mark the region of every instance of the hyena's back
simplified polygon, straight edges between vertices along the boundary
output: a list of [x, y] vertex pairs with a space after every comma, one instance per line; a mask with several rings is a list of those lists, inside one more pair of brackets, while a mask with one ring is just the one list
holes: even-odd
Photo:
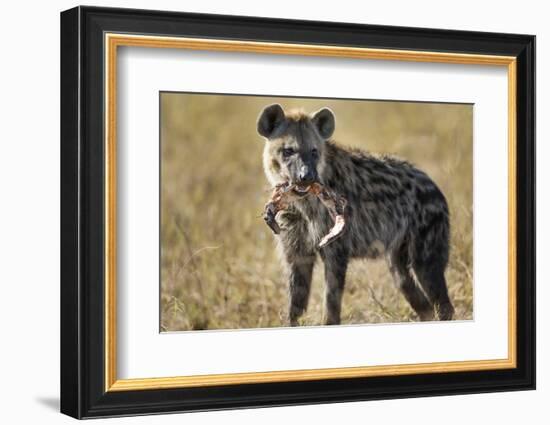
[[[449, 216], [447, 204], [444, 196], [435, 184], [426, 174], [407, 162], [392, 157], [382, 156], [374, 156], [359, 150], [347, 149], [328, 142], [326, 164], [321, 174], [324, 184], [341, 194], [348, 200], [348, 227], [340, 242], [346, 249], [351, 257], [376, 257], [406, 248], [409, 262], [437, 262], [444, 268], [448, 259], [449, 231]], [[314, 233], [317, 237], [325, 232], [332, 224], [324, 209], [315, 204], [318, 201], [313, 198], [305, 206], [306, 216], [322, 221], [318, 231]]]

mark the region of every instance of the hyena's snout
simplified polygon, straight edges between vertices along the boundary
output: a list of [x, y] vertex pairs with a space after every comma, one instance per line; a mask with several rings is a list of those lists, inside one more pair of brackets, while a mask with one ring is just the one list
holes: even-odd
[[310, 185], [318, 180], [318, 175], [315, 166], [305, 164], [300, 167], [297, 178], [299, 184], [304, 185]]

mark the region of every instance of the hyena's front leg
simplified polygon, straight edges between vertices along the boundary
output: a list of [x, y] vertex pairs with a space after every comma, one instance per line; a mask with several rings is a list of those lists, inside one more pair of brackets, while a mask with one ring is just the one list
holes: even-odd
[[288, 318], [291, 326], [298, 326], [298, 320], [307, 309], [310, 291], [313, 269], [315, 261], [315, 255], [300, 254], [302, 255], [295, 255], [288, 264], [289, 272], [289, 301]]
[[340, 324], [341, 306], [345, 283], [346, 274], [348, 262], [348, 254], [342, 249], [328, 247], [322, 250], [322, 257], [324, 262], [325, 278], [325, 312], [324, 323], [327, 325], [335, 325]]
[[308, 225], [299, 212], [292, 208], [289, 209], [279, 214], [277, 218], [280, 224], [281, 232], [278, 239], [281, 257], [288, 275], [289, 304], [288, 309], [288, 320], [291, 326], [298, 326], [298, 320], [307, 308], [310, 291], [313, 269], [316, 258], [315, 244], [309, 239], [308, 229]]

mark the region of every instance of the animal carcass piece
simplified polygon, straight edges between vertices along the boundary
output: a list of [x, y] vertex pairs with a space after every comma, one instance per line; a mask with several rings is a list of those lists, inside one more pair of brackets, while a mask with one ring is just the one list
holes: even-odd
[[316, 196], [327, 209], [334, 222], [334, 224], [329, 233], [322, 238], [319, 244], [320, 249], [339, 237], [342, 233], [345, 227], [345, 210], [347, 203], [346, 199], [338, 195], [329, 189], [318, 183], [313, 183], [305, 189], [286, 183], [276, 185], [270, 200], [266, 205], [264, 211], [264, 220], [276, 235], [280, 233], [280, 228], [275, 218], [278, 212], [285, 210], [294, 202], [310, 194]]

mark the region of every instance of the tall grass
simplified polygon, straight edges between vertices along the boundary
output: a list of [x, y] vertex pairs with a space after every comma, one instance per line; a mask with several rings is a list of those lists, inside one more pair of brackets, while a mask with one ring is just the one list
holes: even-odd
[[[473, 310], [472, 249], [472, 107], [468, 105], [367, 101], [355, 101], [162, 93], [161, 102], [161, 331], [248, 328], [284, 326], [287, 303], [287, 286], [274, 249], [273, 235], [260, 216], [270, 192], [263, 173], [261, 159], [263, 142], [256, 132], [256, 118], [265, 105], [277, 102], [288, 108], [299, 107], [311, 112], [327, 105], [336, 113], [337, 125], [334, 137], [337, 142], [375, 152], [395, 154], [411, 161], [430, 175], [446, 195], [451, 212], [451, 258], [446, 274], [451, 297], [456, 309], [456, 319], [471, 319]], [[414, 321], [414, 314], [393, 283], [384, 260], [366, 261], [352, 261], [348, 272], [342, 312], [342, 324]], [[316, 266], [309, 308], [303, 319], [305, 325], [321, 324], [323, 300], [323, 284], [322, 267]]]

